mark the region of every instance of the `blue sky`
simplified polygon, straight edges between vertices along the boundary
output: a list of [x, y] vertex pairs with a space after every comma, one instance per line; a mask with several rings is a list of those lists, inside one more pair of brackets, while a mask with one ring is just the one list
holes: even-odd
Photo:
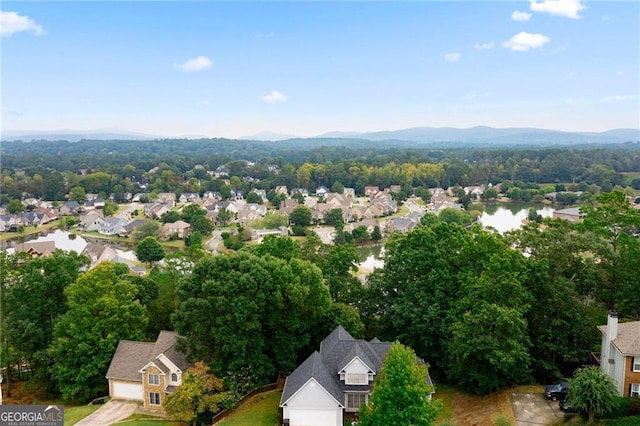
[[531, 2], [435, 2], [219, 2], [211, 1], [189, 2], [116, 1], [110, 2], [2, 2], [1, 72], [2, 128], [6, 130], [121, 129], [166, 136], [199, 135], [214, 137], [238, 137], [267, 131], [311, 137], [329, 131], [376, 131], [422, 126], [452, 126], [537, 127], [576, 131], [602, 131], [614, 128], [640, 128], [640, 3], [568, 0], [535, 0]]

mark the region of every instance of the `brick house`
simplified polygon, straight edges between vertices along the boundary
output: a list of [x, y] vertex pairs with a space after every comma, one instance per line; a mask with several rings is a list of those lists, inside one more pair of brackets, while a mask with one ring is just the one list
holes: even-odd
[[191, 365], [186, 361], [186, 356], [175, 349], [177, 334], [171, 331], [161, 331], [156, 342], [146, 342], [120, 341], [106, 375], [109, 383], [109, 396], [113, 399], [129, 400], [141, 402], [145, 410], [160, 412], [164, 412], [162, 405], [167, 395], [173, 393], [177, 387], [182, 384], [182, 376]]

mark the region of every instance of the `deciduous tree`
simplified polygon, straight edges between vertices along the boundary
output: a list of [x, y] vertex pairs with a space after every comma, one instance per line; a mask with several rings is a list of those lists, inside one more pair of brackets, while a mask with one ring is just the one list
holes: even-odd
[[185, 339], [190, 352], [197, 359], [212, 359], [214, 371], [220, 374], [229, 371], [238, 372], [249, 367], [258, 382], [268, 381], [278, 372], [292, 371], [298, 360], [298, 350], [309, 343], [311, 333], [324, 316], [330, 305], [329, 291], [322, 281], [322, 275], [317, 267], [304, 260], [293, 258], [288, 261], [270, 256], [261, 257], [245, 252], [238, 252], [231, 255], [202, 258], [196, 265], [192, 274], [182, 281], [178, 290], [181, 303], [178, 313], [172, 318], [177, 330]]
[[396, 342], [390, 348], [376, 377], [373, 389], [367, 405], [360, 406], [358, 425], [366, 426], [403, 425], [428, 426], [433, 424], [442, 406], [441, 402], [437, 400], [431, 400], [429, 397], [433, 389], [427, 382], [428, 366], [419, 362], [413, 350]]
[[166, 411], [174, 420], [186, 422], [192, 422], [193, 426], [197, 425], [198, 416], [208, 411], [213, 414], [219, 411], [223, 402], [227, 397], [227, 393], [224, 390], [224, 382], [213, 374], [209, 372], [209, 368], [204, 362], [199, 361], [182, 376], [182, 385], [177, 388], [174, 393], [168, 395], [164, 400], [163, 405]]
[[111, 263], [104, 262], [81, 276], [64, 290], [69, 309], [55, 321], [53, 334], [54, 338], [49, 351], [54, 361], [52, 373], [64, 400], [69, 401], [84, 401], [105, 391], [104, 377], [119, 340], [141, 340], [147, 320], [144, 308], [136, 298], [138, 294], [136, 286], [127, 281], [119, 280]]
[[151, 237], [147, 237], [139, 243], [136, 248], [136, 255], [139, 261], [144, 262], [148, 262], [151, 267], [153, 263], [163, 259], [165, 255], [164, 250], [155, 238]]

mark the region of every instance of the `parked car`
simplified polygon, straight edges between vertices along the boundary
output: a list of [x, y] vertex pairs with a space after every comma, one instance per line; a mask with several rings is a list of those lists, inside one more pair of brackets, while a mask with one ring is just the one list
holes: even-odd
[[579, 411], [566, 399], [559, 401], [559, 408], [563, 411], [569, 413], [575, 413]]
[[551, 399], [553, 401], [558, 401], [564, 400], [568, 392], [569, 386], [567, 382], [564, 381], [557, 384], [545, 386], [545, 393], [546, 397]]

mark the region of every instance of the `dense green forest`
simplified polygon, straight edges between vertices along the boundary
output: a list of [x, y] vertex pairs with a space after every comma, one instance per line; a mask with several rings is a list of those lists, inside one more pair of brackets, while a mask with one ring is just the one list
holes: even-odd
[[275, 142], [242, 141], [222, 139], [198, 140], [45, 142], [9, 142], [2, 145], [2, 202], [26, 196], [63, 201], [70, 188], [81, 185], [87, 193], [120, 194], [127, 192], [192, 192], [219, 191], [224, 182], [208, 174], [222, 164], [228, 167], [232, 188], [247, 191], [253, 188], [269, 190], [278, 185], [314, 189], [321, 185], [330, 188], [336, 184], [354, 189], [361, 196], [365, 186], [374, 185], [384, 188], [392, 184], [401, 185], [404, 192], [410, 195], [417, 188], [425, 188], [476, 185], [509, 181], [521, 189], [528, 189], [527, 184], [572, 183], [575, 191], [607, 192], [617, 186], [640, 188], [640, 178], [625, 177], [625, 173], [640, 172], [640, 144], [634, 143], [602, 146], [556, 147], [465, 147], [386, 143], [367, 144], [363, 141], [345, 141], [328, 139]]

